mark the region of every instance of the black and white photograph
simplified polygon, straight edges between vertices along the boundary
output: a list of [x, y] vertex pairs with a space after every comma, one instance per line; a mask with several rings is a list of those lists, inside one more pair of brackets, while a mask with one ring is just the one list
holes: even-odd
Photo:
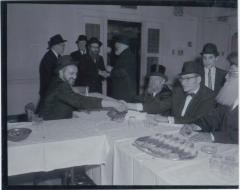
[[1, 1], [1, 52], [2, 118], [1, 122], [2, 152], [2, 189], [19, 188], [79, 189], [94, 188], [147, 188], [191, 189], [239, 188], [239, 141], [238, 106], [239, 102], [238, 51], [238, 15], [237, 0], [213, 0], [128, 1]]

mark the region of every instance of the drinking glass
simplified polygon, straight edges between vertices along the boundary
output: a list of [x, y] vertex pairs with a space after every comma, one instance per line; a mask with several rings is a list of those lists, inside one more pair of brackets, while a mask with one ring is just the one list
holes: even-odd
[[223, 157], [221, 155], [217, 154], [213, 154], [212, 157], [209, 158], [209, 166], [212, 171], [219, 172], [221, 168]]
[[32, 118], [32, 125], [38, 127], [43, 123], [43, 118], [36, 114], [36, 116], [35, 114]]
[[229, 177], [233, 177], [237, 175], [238, 169], [238, 162], [235, 158], [234, 156], [226, 156], [222, 159], [221, 164], [221, 174], [222, 172], [225, 176]]
[[137, 126], [136, 117], [134, 116], [130, 116], [128, 119], [128, 127], [133, 128], [135, 128]]

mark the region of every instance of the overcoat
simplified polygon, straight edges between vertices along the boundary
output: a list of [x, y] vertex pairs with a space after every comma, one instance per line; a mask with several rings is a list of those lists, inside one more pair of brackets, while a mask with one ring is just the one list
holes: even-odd
[[116, 99], [119, 99], [124, 100], [129, 102], [137, 93], [137, 67], [136, 58], [131, 52], [129, 48], [126, 48], [116, 59], [116, 61], [110, 76], [111, 82], [111, 96]]
[[43, 56], [43, 57], [40, 63], [39, 71], [40, 75], [40, 88], [39, 95], [40, 93], [40, 98], [44, 98], [48, 89], [49, 85], [51, 82], [53, 78], [57, 76], [57, 74], [55, 71], [58, 64], [58, 59], [54, 53], [50, 50]]

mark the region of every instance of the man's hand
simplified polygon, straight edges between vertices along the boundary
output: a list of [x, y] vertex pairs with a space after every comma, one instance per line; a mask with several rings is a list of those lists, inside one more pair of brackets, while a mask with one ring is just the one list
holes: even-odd
[[193, 132], [193, 126], [189, 124], [185, 124], [180, 130], [181, 131], [179, 131], [181, 135], [186, 136], [190, 136]]
[[154, 120], [161, 123], [168, 123], [168, 117], [160, 115], [159, 113], [158, 115], [156, 115], [154, 116]]
[[108, 72], [100, 70], [98, 70], [98, 74], [104, 78], [106, 78], [110, 76], [110, 74]]
[[127, 109], [126, 104], [125, 106], [122, 102], [118, 101], [104, 100], [102, 100], [102, 107], [111, 107], [115, 109], [119, 112], [123, 112], [127, 111]]
[[108, 65], [104, 68], [106, 68], [106, 71], [110, 73], [112, 71], [113, 67], [109, 65]]

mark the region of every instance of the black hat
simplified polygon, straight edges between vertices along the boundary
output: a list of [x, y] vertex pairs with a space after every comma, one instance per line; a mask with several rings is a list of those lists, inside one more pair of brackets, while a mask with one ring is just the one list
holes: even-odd
[[227, 57], [228, 62], [229, 60], [230, 65], [237, 65], [238, 67], [238, 53], [236, 52], [231, 52]]
[[78, 62], [73, 60], [73, 58], [69, 55], [65, 55], [63, 56], [59, 59], [59, 64], [56, 69], [57, 72], [63, 68], [69, 65], [76, 65], [76, 67]]
[[166, 70], [165, 66], [156, 64], [154, 64], [152, 65], [150, 70], [151, 70], [149, 75], [147, 77], [155, 76], [159, 76], [165, 79], [166, 80], [168, 80], [168, 78], [165, 74], [165, 70]]
[[220, 55], [219, 54], [218, 49], [217, 51], [217, 46], [215, 44], [211, 43], [206, 43], [208, 44], [205, 44], [203, 48], [201, 54], [200, 52], [201, 55], [206, 54], [214, 54], [216, 56]]
[[190, 62], [184, 62], [182, 69], [182, 73], [181, 71], [180, 75], [192, 74], [196, 73], [194, 74], [198, 74], [201, 75], [200, 70], [198, 66], [198, 63], [197, 63], [193, 61], [188, 61]]
[[120, 35], [115, 37], [115, 42], [117, 42], [128, 45], [130, 44], [130, 40], [128, 36], [124, 35]]
[[89, 45], [93, 43], [95, 43], [99, 44], [99, 47], [102, 46], [102, 42], [100, 41], [95, 37], [91, 37], [89, 41], [88, 40], [87, 45]]
[[48, 42], [48, 49], [49, 49], [54, 45], [65, 42], [68, 40], [64, 40], [60, 34], [58, 34], [53, 36], [52, 36]]
[[80, 41], [86, 41], [87, 43], [87, 36], [83, 35], [79, 35], [79, 36], [76, 42], [77, 43]]

